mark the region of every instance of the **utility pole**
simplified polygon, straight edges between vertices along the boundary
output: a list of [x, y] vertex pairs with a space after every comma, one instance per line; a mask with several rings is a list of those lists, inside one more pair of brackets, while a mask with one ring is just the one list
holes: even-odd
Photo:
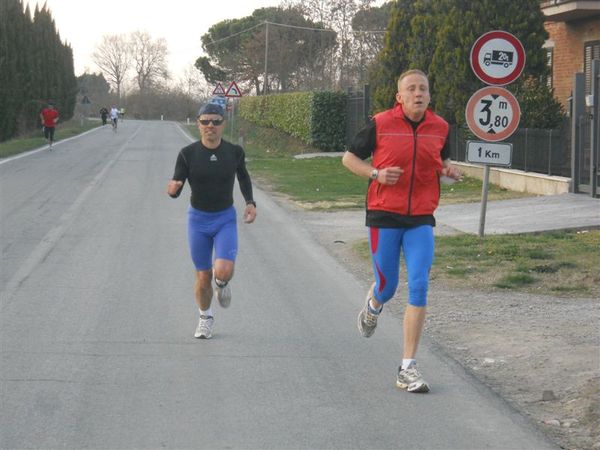
[[263, 95], [267, 95], [268, 75], [268, 40], [269, 22], [265, 21], [266, 28], [265, 35], [265, 48], [264, 69], [264, 78]]

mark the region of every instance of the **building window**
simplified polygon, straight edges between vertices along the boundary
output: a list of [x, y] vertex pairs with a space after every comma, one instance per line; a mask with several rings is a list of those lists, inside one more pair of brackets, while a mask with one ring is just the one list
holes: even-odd
[[546, 50], [546, 54], [547, 64], [548, 70], [547, 85], [551, 90], [553, 87], [553, 47], [549, 47], [544, 50]]
[[592, 60], [596, 59], [600, 59], [600, 41], [592, 41], [584, 44], [584, 62], [585, 84], [585, 89], [587, 94], [591, 93], [591, 86], [592, 76], [591, 72]]

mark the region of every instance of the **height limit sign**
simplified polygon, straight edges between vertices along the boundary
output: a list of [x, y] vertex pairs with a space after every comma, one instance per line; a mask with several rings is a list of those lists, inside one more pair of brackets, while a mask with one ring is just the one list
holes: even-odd
[[520, 118], [520, 110], [518, 102], [514, 96], [507, 90], [503, 88], [495, 86], [490, 86], [481, 89], [471, 96], [467, 104], [465, 115], [468, 126], [474, 135], [485, 141], [492, 142], [502, 141], [507, 138], [515, 132], [518, 126]]

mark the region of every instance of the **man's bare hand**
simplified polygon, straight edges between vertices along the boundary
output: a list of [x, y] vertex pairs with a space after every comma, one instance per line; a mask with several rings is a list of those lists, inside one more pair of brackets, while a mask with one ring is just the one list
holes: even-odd
[[463, 176], [462, 174], [456, 167], [452, 166], [448, 166], [442, 170], [442, 175], [452, 178], [456, 180], [461, 180]]
[[253, 204], [249, 204], [245, 206], [244, 215], [244, 222], [248, 224], [253, 222], [256, 218], [256, 208]]
[[172, 196], [176, 195], [183, 185], [183, 182], [181, 181], [174, 180], [170, 180], [167, 187], [167, 191], [168, 195]]
[[397, 183], [400, 177], [404, 171], [399, 167], [388, 167], [386, 168], [380, 169], [377, 177], [377, 181], [382, 184], [389, 185], [393, 185]]

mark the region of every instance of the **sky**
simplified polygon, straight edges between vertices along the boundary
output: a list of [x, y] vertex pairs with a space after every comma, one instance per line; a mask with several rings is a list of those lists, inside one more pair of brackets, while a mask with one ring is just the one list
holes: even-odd
[[92, 54], [104, 35], [125, 34], [136, 31], [147, 31], [153, 39], [166, 38], [169, 51], [169, 69], [175, 79], [181, 76], [184, 70], [193, 65], [196, 59], [203, 54], [200, 38], [213, 25], [223, 20], [239, 18], [251, 15], [256, 8], [280, 6], [281, 0], [168, 0], [162, 1], [132, 0], [24, 0], [24, 5], [29, 4], [32, 14], [37, 3], [41, 8], [45, 2], [50, 11], [62, 40], [71, 46], [74, 55], [75, 75], [79, 76], [85, 72], [100, 72], [91, 59]]

